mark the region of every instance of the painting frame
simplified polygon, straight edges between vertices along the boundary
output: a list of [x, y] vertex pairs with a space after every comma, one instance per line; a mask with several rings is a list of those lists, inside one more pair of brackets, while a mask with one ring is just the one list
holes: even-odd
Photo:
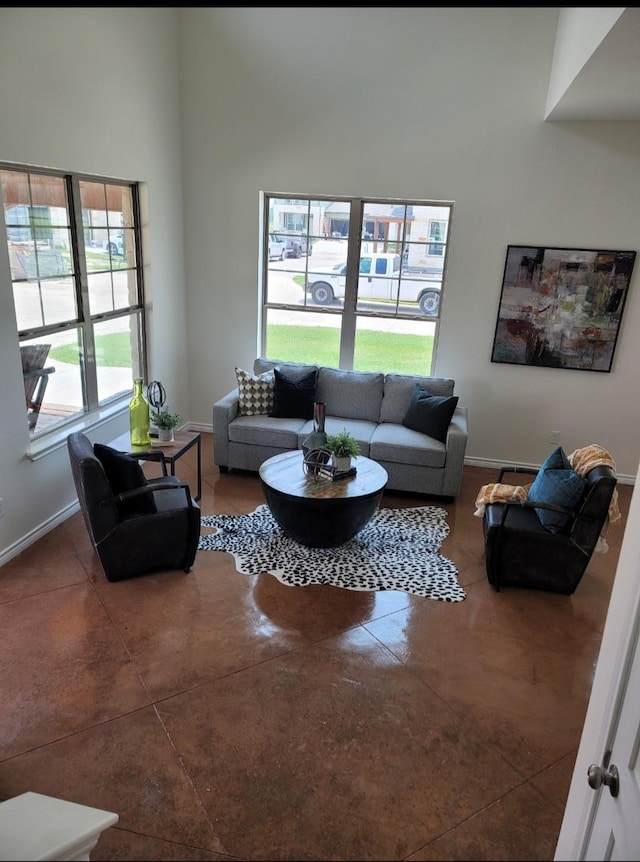
[[636, 251], [584, 249], [567, 247], [509, 244], [507, 248], [498, 312], [490, 362], [610, 373], [612, 365], [636, 258]]

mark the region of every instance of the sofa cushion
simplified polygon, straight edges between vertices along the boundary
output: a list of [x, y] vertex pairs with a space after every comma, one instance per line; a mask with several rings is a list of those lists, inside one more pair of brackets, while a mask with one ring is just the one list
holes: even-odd
[[403, 419], [402, 424], [411, 429], [425, 434], [443, 443], [446, 441], [447, 431], [458, 402], [458, 396], [438, 396], [423, 388], [419, 384], [415, 384], [409, 407]]
[[[534, 502], [543, 502], [572, 509], [578, 504], [584, 494], [586, 486], [586, 480], [572, 469], [569, 461], [561, 446], [550, 454], [542, 465], [528, 492], [528, 499]], [[568, 516], [562, 513], [540, 508], [534, 509], [541, 523], [551, 532], [560, 532], [567, 523]]]
[[452, 396], [454, 391], [454, 383], [453, 379], [394, 374], [386, 374], [384, 382], [384, 390], [380, 413], [380, 422], [392, 422], [401, 424], [409, 407], [416, 383], [436, 396]]
[[273, 397], [275, 381], [274, 371], [270, 370], [257, 375], [236, 367], [235, 371], [238, 385], [238, 415], [249, 415], [268, 414], [273, 406]]
[[[94, 453], [102, 465], [113, 494], [117, 495], [149, 484], [138, 461], [127, 454], [97, 442], [94, 446]], [[136, 515], [154, 514], [156, 510], [153, 494], [149, 492], [148, 494], [141, 494], [136, 498], [118, 503], [117, 506], [120, 517], [130, 517]]]
[[274, 369], [275, 379], [273, 398], [273, 407], [268, 416], [279, 418], [297, 417], [306, 419], [313, 418], [314, 404], [316, 393], [316, 387], [317, 373], [313, 370], [296, 380], [289, 377], [278, 369]]
[[228, 429], [229, 442], [254, 447], [270, 447], [276, 449], [292, 449], [301, 448], [298, 444], [300, 432], [306, 423], [304, 419], [292, 417], [286, 418], [274, 418], [262, 415], [237, 417], [229, 424]]
[[446, 463], [447, 449], [445, 444], [421, 433], [408, 428], [400, 424], [390, 423], [382, 423], [377, 425], [371, 439], [368, 457], [379, 462], [386, 462], [413, 466], [417, 468], [432, 468], [443, 469]]
[[326, 402], [326, 416], [355, 419], [378, 422], [380, 414], [384, 381], [384, 375], [380, 373], [351, 371], [320, 366], [318, 375], [317, 400]]

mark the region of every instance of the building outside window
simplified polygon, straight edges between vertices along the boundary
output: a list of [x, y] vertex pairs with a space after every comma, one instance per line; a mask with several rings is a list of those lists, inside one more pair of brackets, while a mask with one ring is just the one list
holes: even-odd
[[444, 252], [444, 238], [446, 234], [446, 223], [441, 221], [433, 220], [429, 222], [429, 242], [428, 253], [431, 255], [441, 256]]
[[441, 308], [444, 294], [447, 249], [453, 206], [451, 202], [368, 200], [357, 198], [287, 198], [264, 194], [263, 245], [266, 251], [269, 236], [274, 232], [298, 234], [301, 247], [309, 251], [299, 257], [272, 258], [264, 251], [261, 290], [262, 320], [260, 353], [270, 358], [352, 369], [430, 375], [434, 369]]
[[0, 166], [0, 181], [15, 311], [25, 384], [27, 423], [31, 437], [40, 436], [131, 392], [133, 376], [146, 376], [144, 341], [144, 302], [139, 241], [138, 197], [136, 184], [26, 169], [18, 166]]

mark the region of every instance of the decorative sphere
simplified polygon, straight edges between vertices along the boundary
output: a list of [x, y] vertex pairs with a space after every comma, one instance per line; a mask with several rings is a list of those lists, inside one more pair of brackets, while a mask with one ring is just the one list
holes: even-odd
[[316, 479], [320, 476], [322, 472], [326, 471], [331, 455], [329, 450], [322, 448], [311, 449], [304, 455], [303, 464], [304, 471], [307, 476]]
[[148, 384], [147, 391], [147, 397], [150, 404], [158, 411], [163, 407], [166, 401], [166, 392], [164, 386], [158, 381], [153, 381]]

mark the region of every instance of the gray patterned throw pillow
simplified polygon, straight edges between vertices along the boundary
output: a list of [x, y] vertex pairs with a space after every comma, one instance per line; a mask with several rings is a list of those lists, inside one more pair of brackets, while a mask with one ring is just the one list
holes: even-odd
[[236, 374], [239, 392], [239, 402], [238, 415], [250, 415], [267, 414], [272, 410], [275, 379], [274, 371], [270, 370], [257, 375], [236, 367]]

